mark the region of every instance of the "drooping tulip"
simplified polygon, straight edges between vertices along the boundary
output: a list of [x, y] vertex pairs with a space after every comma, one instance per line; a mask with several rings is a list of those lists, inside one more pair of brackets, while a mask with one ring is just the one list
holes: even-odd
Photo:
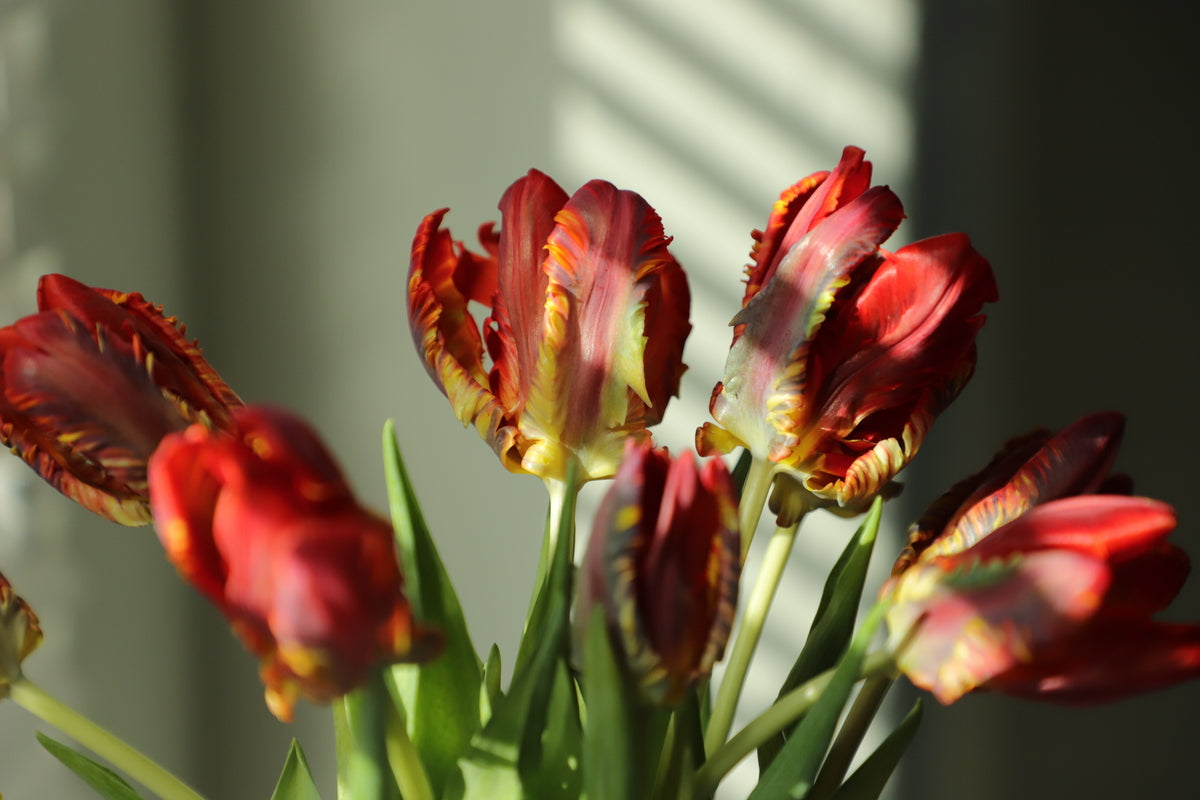
[[91, 511], [127, 526], [149, 523], [146, 461], [164, 436], [195, 423], [218, 429], [228, 424], [230, 411], [242, 403], [202, 356], [196, 343], [188, 340], [183, 326], [137, 294], [89, 287], [64, 275], [44, 275], [38, 286], [38, 312], [0, 330], [0, 439], [55, 488]]
[[1166, 540], [1177, 522], [1172, 507], [1151, 499], [1099, 492], [1126, 490], [1126, 479], [1108, 475], [1124, 422], [1114, 413], [1087, 416], [1054, 437], [1042, 431], [1012, 442], [986, 469], [955, 487], [912, 527], [909, 544], [882, 593], [888, 604], [889, 642], [902, 672], [945, 704], [976, 688], [1053, 701], [1081, 703], [1100, 702], [1200, 677], [1200, 625], [1162, 622], [1152, 618], [1174, 600], [1189, 570], [1188, 556]]
[[279, 719], [289, 720], [297, 696], [321, 703], [344, 694], [364, 681], [372, 668], [385, 663], [426, 660], [440, 651], [440, 635], [415, 623], [405, 596], [390, 524], [358, 503], [325, 446], [304, 422], [281, 410], [251, 406], [233, 412], [231, 432], [218, 432], [199, 424], [167, 437], [150, 460], [151, 498], [156, 529], [169, 557], [181, 573], [225, 615], [245, 646], [258, 657], [268, 706]]

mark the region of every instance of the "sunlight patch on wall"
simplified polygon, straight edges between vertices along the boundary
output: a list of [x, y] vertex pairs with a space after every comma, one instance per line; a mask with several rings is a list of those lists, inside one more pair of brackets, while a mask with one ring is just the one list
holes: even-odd
[[[662, 216], [673, 252], [688, 271], [693, 299], [682, 399], [673, 401], [655, 439], [677, 451], [692, 446], [696, 425], [708, 418], [707, 404], [713, 385], [721, 376], [731, 335], [727, 323], [739, 307], [751, 229], [762, 226], [779, 191], [812, 172], [832, 168], [845, 144], [862, 146], [875, 165], [876, 182], [890, 184], [904, 198], [913, 158], [914, 123], [910, 92], [919, 32], [916, 0], [723, 0], [698, 4], [684, 0], [556, 0], [553, 30], [555, 48], [562, 72], [552, 110], [557, 178], [569, 190], [597, 176], [641, 193]], [[769, 705], [803, 641], [826, 572], [855, 525], [817, 513], [806, 523], [777, 602], [789, 612], [773, 614], [748, 681], [742, 709]], [[721, 797], [745, 797], [755, 778], [755, 767], [745, 762], [722, 787]], [[764, 522], [747, 563], [747, 578], [752, 579], [769, 532]], [[581, 503], [581, 519], [588, 520], [593, 498]], [[883, 552], [876, 570], [888, 571]]]

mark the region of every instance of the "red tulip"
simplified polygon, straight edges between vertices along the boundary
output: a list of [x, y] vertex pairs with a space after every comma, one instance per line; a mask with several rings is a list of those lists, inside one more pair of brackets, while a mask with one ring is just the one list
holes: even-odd
[[643, 696], [655, 705], [676, 705], [693, 682], [708, 675], [723, 653], [735, 613], [740, 564], [736, 490], [722, 460], [712, 459], [699, 468], [691, 452], [673, 459], [664, 451], [632, 443], [597, 514], [581, 576], [578, 621], [587, 621], [589, 609], [602, 604], [621, 654], [641, 686]]
[[[570, 197], [545, 174], [532, 170], [507, 189], [500, 202], [502, 225], [498, 234], [491, 223], [479, 229], [484, 254], [471, 253], [440, 227], [445, 209], [426, 216], [414, 239], [408, 291], [409, 317], [415, 343], [431, 377], [448, 398], [462, 424], [473, 424], [509, 470], [562, 481], [572, 460], [579, 462], [581, 481], [612, 476], [626, 440], [648, 441], [647, 427], [660, 421], [670, 397], [678, 393], [690, 298], [684, 273], [669, 251], [659, 216], [639, 195], [596, 180], [586, 184]], [[485, 305], [491, 313], [480, 328], [468, 307], [471, 301]]]
[[186, 338], [183, 326], [137, 294], [95, 289], [61, 275], [45, 275], [37, 288], [40, 311], [0, 330], [0, 439], [59, 491], [95, 513], [125, 525], [138, 525], [150, 522], [145, 464], [163, 436], [195, 423], [218, 428], [228, 424], [230, 410], [242, 404], [201, 355], [198, 346]]
[[893, 253], [880, 248], [904, 218], [900, 201], [886, 186], [870, 187], [871, 168], [860, 149], [847, 147], [834, 173], [816, 173], [783, 192], [763, 232], [757, 232], [742, 309], [733, 319], [734, 336], [722, 383], [717, 384], [709, 407], [717, 424], [707, 423], [697, 432], [697, 448], [705, 455], [745, 446], [756, 457], [797, 475], [806, 489], [822, 501], [856, 509], [864, 505], [913, 458], [936, 416], [955, 398], [973, 372], [976, 358], [975, 335], [983, 323], [982, 305], [996, 299], [997, 291], [989, 265], [962, 234], [948, 234], [908, 245]]
[[1175, 598], [1189, 570], [1187, 555], [1165, 540], [1176, 524], [1172, 507], [1150, 499], [1094, 492], [1124, 487], [1125, 481], [1107, 476], [1121, 435], [1122, 419], [1113, 413], [1087, 416], [1055, 437], [1040, 432], [1014, 442], [982, 472], [958, 485], [912, 528], [909, 545], [882, 594], [891, 604], [886, 617], [899, 669], [946, 704], [977, 687], [1059, 702], [1099, 702], [1200, 676], [1200, 625], [1161, 623], [1152, 618]]
[[415, 624], [405, 597], [390, 524], [359, 505], [324, 445], [302, 421], [282, 411], [250, 406], [234, 412], [231, 433], [216, 432], [200, 424], [166, 438], [150, 461], [151, 498], [156, 528], [170, 558], [182, 575], [220, 609], [249, 650], [259, 658], [268, 707], [280, 719], [289, 720], [297, 695], [315, 702], [327, 701], [357, 687], [377, 664], [430, 659], [440, 648], [440, 636]]

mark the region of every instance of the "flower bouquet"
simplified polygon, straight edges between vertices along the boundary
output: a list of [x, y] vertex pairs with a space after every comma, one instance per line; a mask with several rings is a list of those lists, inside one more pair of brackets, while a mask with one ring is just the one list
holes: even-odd
[[[89, 287], [59, 274], [42, 277], [37, 312], [0, 330], [0, 438], [47, 481], [83, 507], [123, 525], [153, 524], [169, 561], [219, 611], [258, 664], [268, 711], [286, 722], [300, 700], [333, 706], [340, 799], [711, 798], [735, 764], [756, 758], [760, 777], [750, 798], [878, 798], [920, 723], [920, 701], [871, 753], [858, 750], [890, 687], [901, 675], [945, 704], [978, 690], [1067, 703], [1096, 703], [1200, 676], [1200, 626], [1155, 620], [1182, 588], [1189, 559], [1167, 540], [1176, 522], [1169, 505], [1133, 495], [1129, 479], [1111, 471], [1124, 428], [1119, 413], [1092, 413], [1057, 432], [1037, 431], [1009, 440], [979, 472], [957, 483], [913, 524], [883, 586], [865, 585], [884, 503], [940, 412], [958, 395], [974, 371], [984, 306], [998, 297], [990, 266], [962, 234], [948, 234], [889, 251], [882, 247], [904, 217], [896, 194], [876, 184], [863, 152], [850, 146], [832, 172], [818, 172], [784, 190], [754, 242], [725, 371], [696, 435], [696, 455], [656, 449], [650, 430], [679, 390], [691, 303], [687, 280], [654, 209], [638, 194], [593, 180], [569, 195], [544, 173], [529, 171], [500, 200], [501, 225], [483, 224], [471, 250], [442, 227], [446, 209], [426, 216], [413, 241], [406, 307], [417, 353], [462, 424], [473, 425], [508, 471], [540, 477], [549, 494], [540, 562], [510, 682], [501, 685], [502, 654], [473, 641], [409, 479], [391, 423], [383, 427], [390, 519], [361, 505], [317, 433], [287, 410], [244, 403], [210, 366], [179, 323], [137, 294]], [[195, 790], [29, 680], [23, 665], [43, 635], [33, 609], [0, 577], [0, 691], [112, 766], [39, 734], [45, 748], [109, 800], [142, 797], [119, 772], [165, 800], [200, 797]], [[830, 572], [808, 637], [774, 703], [736, 732], [733, 718], [763, 626], [803, 519], [824, 512], [863, 519]], [[292, 744], [273, 799], [319, 798], [299, 743]], [[577, 529], [576, 497], [584, 482], [611, 480], [595, 518]], [[775, 524], [759, 572], [744, 584], [745, 555], [764, 515]]]

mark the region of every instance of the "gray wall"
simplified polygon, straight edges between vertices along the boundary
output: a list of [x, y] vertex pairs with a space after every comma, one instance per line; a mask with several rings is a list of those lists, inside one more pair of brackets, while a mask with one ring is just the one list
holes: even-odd
[[[956, 228], [970, 231], [995, 267], [1002, 294], [982, 337], [980, 369], [974, 382], [940, 427], [914, 495], [939, 488], [978, 464], [1004, 436], [1039, 425], [1061, 426], [1090, 409], [1114, 408], [1127, 412], [1130, 422], [1117, 468], [1133, 476], [1136, 490], [1176, 504], [1181, 522], [1174, 540], [1195, 558], [1200, 556], [1200, 498], [1191, 440], [1200, 385], [1198, 285], [1194, 252], [1200, 167], [1195, 144], [1200, 112], [1194, 4], [1179, 2], [1142, 3], [1039, 1], [960, 3], [953, 0], [925, 0], [925, 43], [920, 79], [917, 223], [927, 232]], [[1190, 797], [1196, 794], [1195, 748], [1200, 687], [1195, 684], [1108, 706], [1067, 710], [997, 697], [973, 696], [950, 708], [931, 707], [908, 773], [915, 796], [926, 798]], [[1194, 577], [1168, 615], [1179, 620], [1200, 618], [1200, 589]]]

